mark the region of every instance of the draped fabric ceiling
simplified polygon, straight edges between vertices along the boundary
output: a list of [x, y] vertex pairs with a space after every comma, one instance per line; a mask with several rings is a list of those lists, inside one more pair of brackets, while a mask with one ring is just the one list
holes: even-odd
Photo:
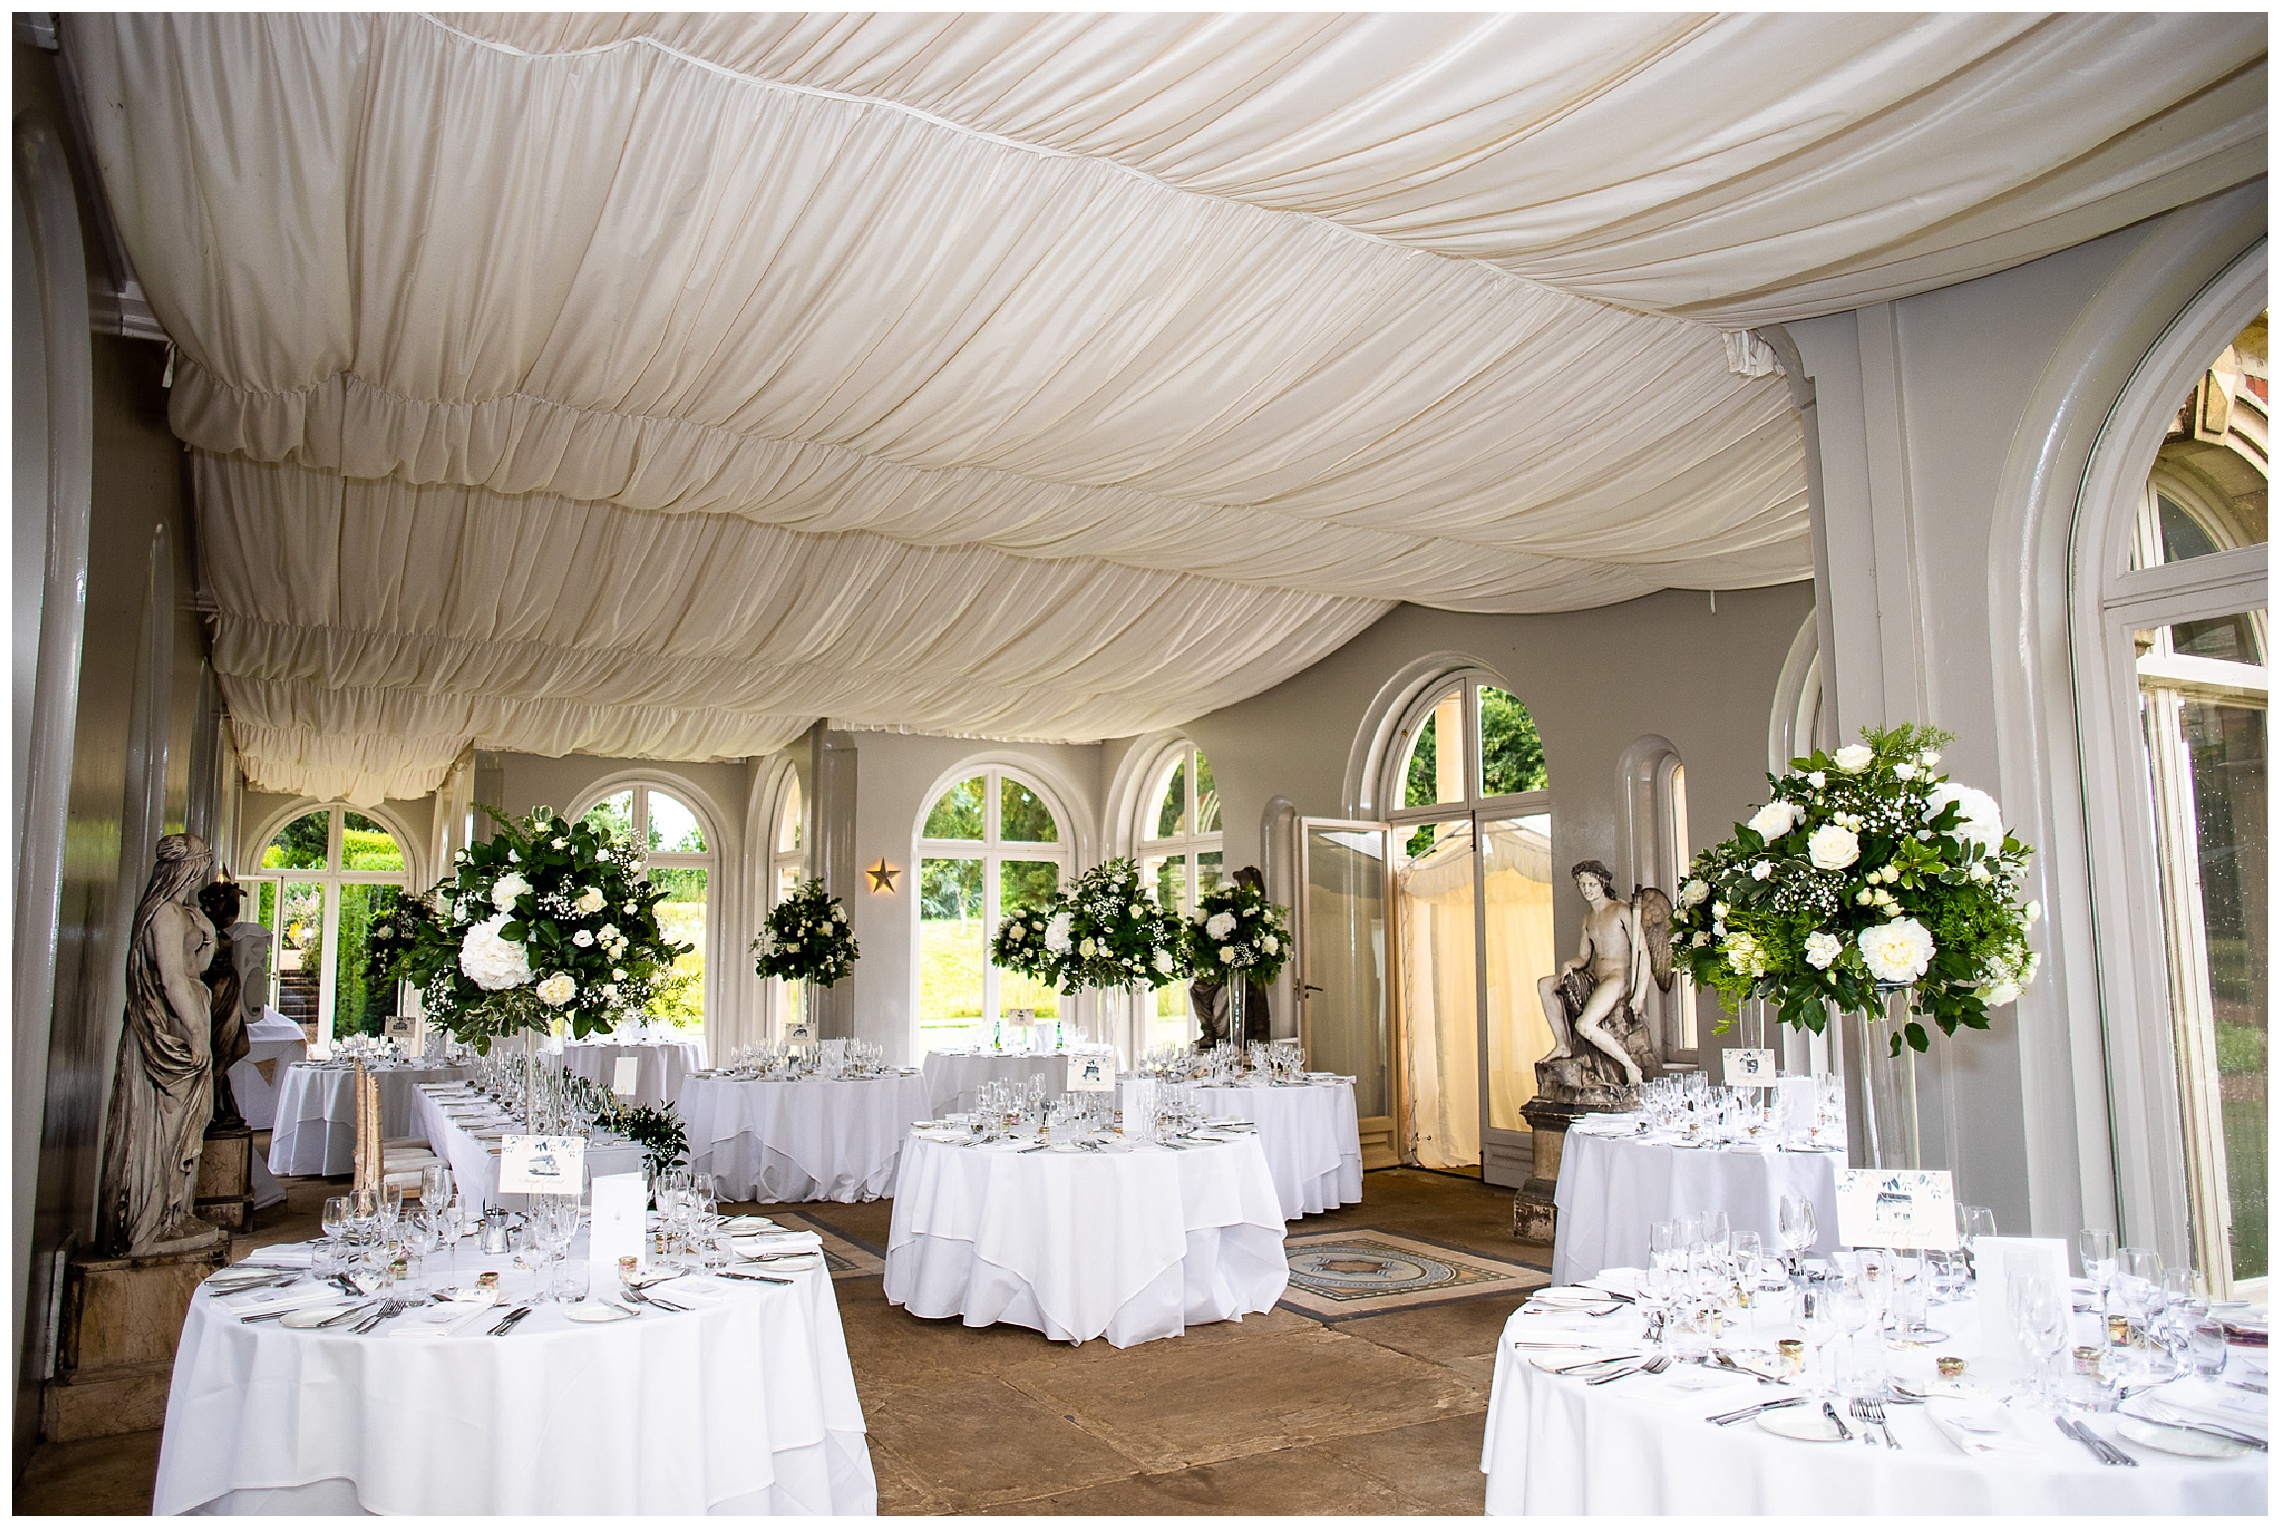
[[1277, 684], [1402, 602], [1501, 613], [1593, 607], [1669, 586], [1737, 588], [1809, 577], [1803, 445], [1784, 379], [1729, 367], [1731, 331], [1892, 298], [2010, 267], [2264, 173], [2264, 23], [2258, 15], [1568, 16], [1564, 15], [75, 16], [66, 25], [108, 193], [153, 308], [177, 344], [172, 424], [192, 449], [219, 670], [245, 768], [257, 787], [360, 801], [425, 794], [465, 746], [689, 760], [776, 750], [816, 721], [1017, 739], [1086, 740], [1172, 725]]

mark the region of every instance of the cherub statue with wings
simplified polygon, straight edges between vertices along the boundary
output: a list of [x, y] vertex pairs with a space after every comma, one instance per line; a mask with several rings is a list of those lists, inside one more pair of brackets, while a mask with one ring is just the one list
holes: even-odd
[[1578, 1042], [1616, 1062], [1625, 1083], [1636, 1086], [1645, 1076], [1639, 1061], [1609, 1026], [1621, 1009], [1643, 1024], [1647, 984], [1650, 980], [1667, 993], [1674, 978], [1670, 936], [1672, 904], [1666, 893], [1652, 887], [1638, 887], [1629, 902], [1615, 897], [1613, 873], [1599, 860], [1578, 862], [1570, 871], [1586, 905], [1584, 932], [1577, 956], [1539, 983], [1540, 996], [1558, 1042], [1545, 1061], [1574, 1057]]

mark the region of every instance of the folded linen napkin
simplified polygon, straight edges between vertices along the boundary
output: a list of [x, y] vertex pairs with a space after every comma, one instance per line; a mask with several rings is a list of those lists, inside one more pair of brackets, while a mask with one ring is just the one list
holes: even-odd
[[265, 1289], [224, 1298], [219, 1302], [225, 1310], [241, 1319], [342, 1300], [341, 1290], [328, 1283], [314, 1282], [283, 1288]]
[[2018, 1432], [2002, 1408], [1987, 1402], [1933, 1403], [1926, 1404], [1924, 1410], [1937, 1429], [1963, 1453], [1973, 1456], [2002, 1453], [2039, 1453], [2048, 1452]]
[[483, 1291], [480, 1297], [465, 1299], [454, 1298], [415, 1314], [415, 1319], [391, 1324], [386, 1335], [393, 1337], [458, 1337], [473, 1331], [486, 1322], [495, 1324], [501, 1315], [496, 1296], [492, 1291]]
[[2266, 1397], [2227, 1388], [2217, 1383], [2192, 1377], [2133, 1395], [2121, 1408], [2155, 1422], [2169, 1421], [2169, 1413], [2187, 1422], [2201, 1423], [2269, 1442], [2269, 1413]]
[[811, 1231], [778, 1230], [733, 1238], [731, 1245], [736, 1252], [747, 1257], [781, 1255], [797, 1252], [818, 1251], [823, 1247], [820, 1235]]
[[249, 1253], [240, 1263], [275, 1268], [291, 1268], [300, 1269], [312, 1267], [315, 1249], [309, 1243], [285, 1243], [257, 1249]]
[[1588, 1289], [1601, 1290], [1617, 1295], [1636, 1296], [1642, 1287], [1643, 1270], [1623, 1268], [1602, 1269], [1597, 1275], [1579, 1281], [1580, 1286]]

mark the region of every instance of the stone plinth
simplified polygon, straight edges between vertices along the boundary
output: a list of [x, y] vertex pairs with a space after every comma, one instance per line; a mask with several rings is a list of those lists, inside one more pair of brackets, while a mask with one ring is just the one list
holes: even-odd
[[196, 1189], [195, 1212], [202, 1219], [237, 1233], [252, 1229], [253, 1207], [252, 1181], [253, 1131], [248, 1127], [211, 1131], [205, 1136]]
[[227, 1263], [229, 1237], [220, 1227], [168, 1250], [141, 1257], [75, 1258], [67, 1267], [59, 1335], [57, 1377], [43, 1388], [42, 1434], [48, 1441], [64, 1441], [155, 1429], [163, 1424], [174, 1355], [189, 1305], [201, 1280]]
[[1539, 1096], [1521, 1108], [1532, 1133], [1533, 1163], [1531, 1175], [1515, 1193], [1513, 1235], [1517, 1240], [1548, 1245], [1554, 1241], [1556, 1228], [1555, 1192], [1567, 1131], [1574, 1120], [1595, 1111], [1582, 1104], [1555, 1101]]

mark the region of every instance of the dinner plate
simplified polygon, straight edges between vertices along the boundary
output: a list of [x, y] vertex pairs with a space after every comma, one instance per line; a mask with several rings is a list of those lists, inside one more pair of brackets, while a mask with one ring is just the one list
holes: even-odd
[[630, 1319], [633, 1313], [626, 1309], [604, 1302], [589, 1299], [568, 1306], [565, 1313], [570, 1320], [581, 1323], [598, 1324]]
[[1758, 1427], [1776, 1435], [1800, 1441], [1817, 1442], [1840, 1442], [1842, 1438], [1837, 1426], [1820, 1410], [1803, 1407], [1792, 1407], [1761, 1413], [1755, 1420]]
[[778, 1224], [769, 1217], [754, 1215], [739, 1215], [727, 1218], [722, 1222], [721, 1229], [732, 1234], [743, 1234], [773, 1229]]
[[343, 1300], [316, 1306], [298, 1308], [287, 1312], [277, 1319], [279, 1325], [298, 1330], [316, 1328], [338, 1316], [356, 1302]]
[[815, 1253], [804, 1253], [770, 1258], [758, 1271], [765, 1273], [804, 1271], [820, 1267], [823, 1263], [822, 1255]]
[[1574, 1349], [1548, 1349], [1531, 1353], [1528, 1360], [1537, 1369], [1549, 1373], [1597, 1359], [1606, 1361], [1608, 1369], [1618, 1367], [1624, 1362], [1634, 1362], [1644, 1355], [1633, 1353], [1624, 1353], [1618, 1350]]
[[2210, 1434], [2150, 1421], [2133, 1416], [2125, 1415], [2118, 1418], [2116, 1432], [2125, 1440], [2164, 1452], [2185, 1457], [2212, 1459], [2232, 1458], [2251, 1451], [2248, 1445]]

